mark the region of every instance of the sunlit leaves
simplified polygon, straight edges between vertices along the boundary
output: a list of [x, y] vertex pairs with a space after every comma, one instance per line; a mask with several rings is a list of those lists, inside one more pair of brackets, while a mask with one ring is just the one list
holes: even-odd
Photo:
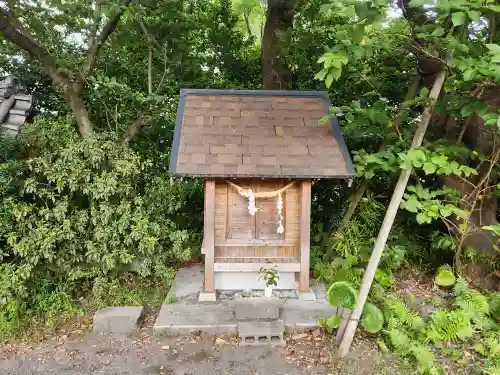
[[322, 56], [318, 59], [318, 63], [323, 65], [323, 69], [315, 75], [315, 79], [324, 80], [327, 87], [330, 87], [334, 80], [338, 80], [340, 78], [342, 71], [342, 67], [348, 63], [349, 58], [346, 52], [342, 51], [338, 51], [336, 52], [327, 52]]
[[458, 26], [463, 24], [465, 23], [467, 19], [467, 15], [463, 12], [456, 12], [452, 13], [452, 22], [454, 26]]
[[458, 192], [450, 188], [431, 190], [420, 185], [413, 185], [408, 187], [401, 204], [401, 208], [416, 214], [416, 221], [420, 224], [429, 224], [435, 220], [448, 218], [453, 215], [458, 218], [466, 219], [469, 213], [460, 208], [458, 196]]

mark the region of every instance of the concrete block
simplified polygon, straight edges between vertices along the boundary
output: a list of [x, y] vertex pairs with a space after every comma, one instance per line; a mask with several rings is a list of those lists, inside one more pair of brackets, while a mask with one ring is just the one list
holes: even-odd
[[236, 319], [239, 321], [273, 320], [279, 319], [279, 310], [284, 301], [282, 301], [278, 298], [256, 297], [242, 297], [235, 300], [235, 309]]
[[216, 302], [216, 293], [214, 292], [201, 292], [199, 293], [198, 302]]
[[300, 292], [299, 296], [299, 300], [305, 301], [309, 301], [316, 302], [316, 295], [314, 291], [314, 290], [311, 289], [307, 292]]
[[283, 319], [286, 328], [295, 329], [300, 329], [317, 328], [319, 318], [328, 318], [331, 316], [336, 314], [337, 309], [328, 304], [309, 301], [304, 301], [296, 299], [289, 299], [282, 305], [281, 319]]
[[134, 332], [137, 329], [143, 314], [143, 306], [126, 306], [124, 307], [108, 307], [100, 310], [95, 313], [93, 319], [93, 331], [101, 333], [113, 333], [126, 334]]
[[[214, 277], [214, 286], [216, 290], [243, 290], [248, 289], [259, 290], [263, 290], [265, 286], [264, 282], [259, 279], [259, 272], [215, 272]], [[273, 290], [283, 290], [297, 289], [298, 284], [295, 278], [295, 272], [279, 272], [279, 278], [277, 287], [273, 286]]]
[[162, 306], [153, 327], [154, 334], [160, 334], [164, 332], [187, 334], [200, 330], [209, 334], [215, 334], [219, 333], [226, 334], [232, 334], [236, 332], [237, 327], [236, 320], [234, 316], [234, 308], [232, 305], [219, 303], [215, 304], [192, 304], [176, 303]]
[[284, 347], [285, 343], [283, 336], [284, 330], [284, 324], [282, 320], [274, 320], [276, 321], [262, 322], [238, 322], [238, 332], [240, 341], [239, 346], [258, 346], [269, 345], [274, 346], [278, 345]]

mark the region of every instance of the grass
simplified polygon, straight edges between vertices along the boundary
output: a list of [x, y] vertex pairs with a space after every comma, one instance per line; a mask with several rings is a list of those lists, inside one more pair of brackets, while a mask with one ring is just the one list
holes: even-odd
[[23, 340], [37, 341], [53, 334], [62, 329], [66, 330], [88, 328], [92, 316], [98, 309], [110, 306], [145, 306], [147, 315], [151, 315], [157, 312], [161, 306], [170, 287], [170, 282], [158, 279], [140, 279], [131, 274], [126, 274], [118, 279], [110, 280], [102, 278], [95, 279], [91, 287], [74, 286], [56, 287], [49, 283], [42, 283], [39, 289], [33, 292], [33, 296], [29, 302], [22, 304], [12, 301], [0, 312], [0, 342]]

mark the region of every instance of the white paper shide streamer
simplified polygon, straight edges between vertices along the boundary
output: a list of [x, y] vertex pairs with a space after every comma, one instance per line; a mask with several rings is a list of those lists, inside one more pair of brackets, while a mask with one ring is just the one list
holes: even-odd
[[248, 211], [251, 216], [255, 216], [259, 209], [256, 206], [256, 198], [267, 199], [277, 197], [276, 207], [278, 216], [277, 229], [277, 233], [280, 234], [284, 233], [283, 203], [282, 194], [284, 192], [291, 186], [293, 185], [293, 182], [282, 188], [278, 190], [269, 192], [259, 192], [255, 193], [250, 189], [245, 189], [231, 182], [227, 181], [227, 182], [239, 191], [237, 192], [242, 196], [247, 198], [248, 202]]
[[248, 208], [249, 214], [253, 216], [257, 213], [258, 209], [256, 208], [255, 201], [255, 195], [251, 189], [248, 189], [245, 193], [244, 191], [244, 196], [247, 197], [248, 201]]
[[278, 223], [277, 233], [280, 234], [284, 233], [283, 218], [283, 213], [282, 215], [283, 207], [283, 202], [281, 192], [279, 192], [278, 195], [277, 203]]

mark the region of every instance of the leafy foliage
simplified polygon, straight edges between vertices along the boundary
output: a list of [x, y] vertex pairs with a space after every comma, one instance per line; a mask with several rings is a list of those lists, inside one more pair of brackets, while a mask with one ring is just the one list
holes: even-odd
[[[131, 270], [142, 277], [170, 278], [173, 274], [171, 267], [191, 256], [187, 230], [179, 230], [173, 219], [181, 205], [178, 184], [168, 178], [149, 175], [150, 162], [128, 148], [120, 145], [108, 134], [97, 135], [80, 140], [72, 138], [72, 124], [63, 118], [61, 121], [42, 121], [32, 127], [23, 140], [33, 149], [40, 149], [39, 154], [30, 159], [19, 161], [20, 168], [11, 169], [2, 197], [2, 208], [12, 214], [8, 228], [3, 226], [2, 239], [4, 246], [1, 253], [0, 278], [0, 305], [5, 307], [8, 315], [3, 315], [3, 320], [13, 319], [21, 313], [33, 290], [39, 290], [38, 284], [57, 285], [76, 284], [104, 276], [114, 276]], [[33, 304], [44, 311], [49, 309], [36, 299]], [[60, 137], [61, 143], [53, 143], [53, 136]], [[53, 298], [66, 298], [60, 292]], [[48, 298], [45, 303], [53, 304]]]
[[455, 276], [452, 269], [447, 265], [443, 265], [445, 266], [441, 266], [438, 270], [438, 273], [435, 278], [435, 282], [438, 286], [445, 287], [449, 287], [454, 285], [456, 281], [456, 277]]
[[356, 302], [357, 296], [356, 290], [347, 282], [336, 282], [331, 285], [327, 292], [328, 303], [329, 302], [331, 306], [338, 307], [353, 308]]
[[363, 327], [367, 332], [372, 333], [377, 333], [382, 330], [384, 323], [384, 319], [382, 311], [375, 305], [371, 303], [366, 303], [363, 310], [362, 320], [361, 322]]

